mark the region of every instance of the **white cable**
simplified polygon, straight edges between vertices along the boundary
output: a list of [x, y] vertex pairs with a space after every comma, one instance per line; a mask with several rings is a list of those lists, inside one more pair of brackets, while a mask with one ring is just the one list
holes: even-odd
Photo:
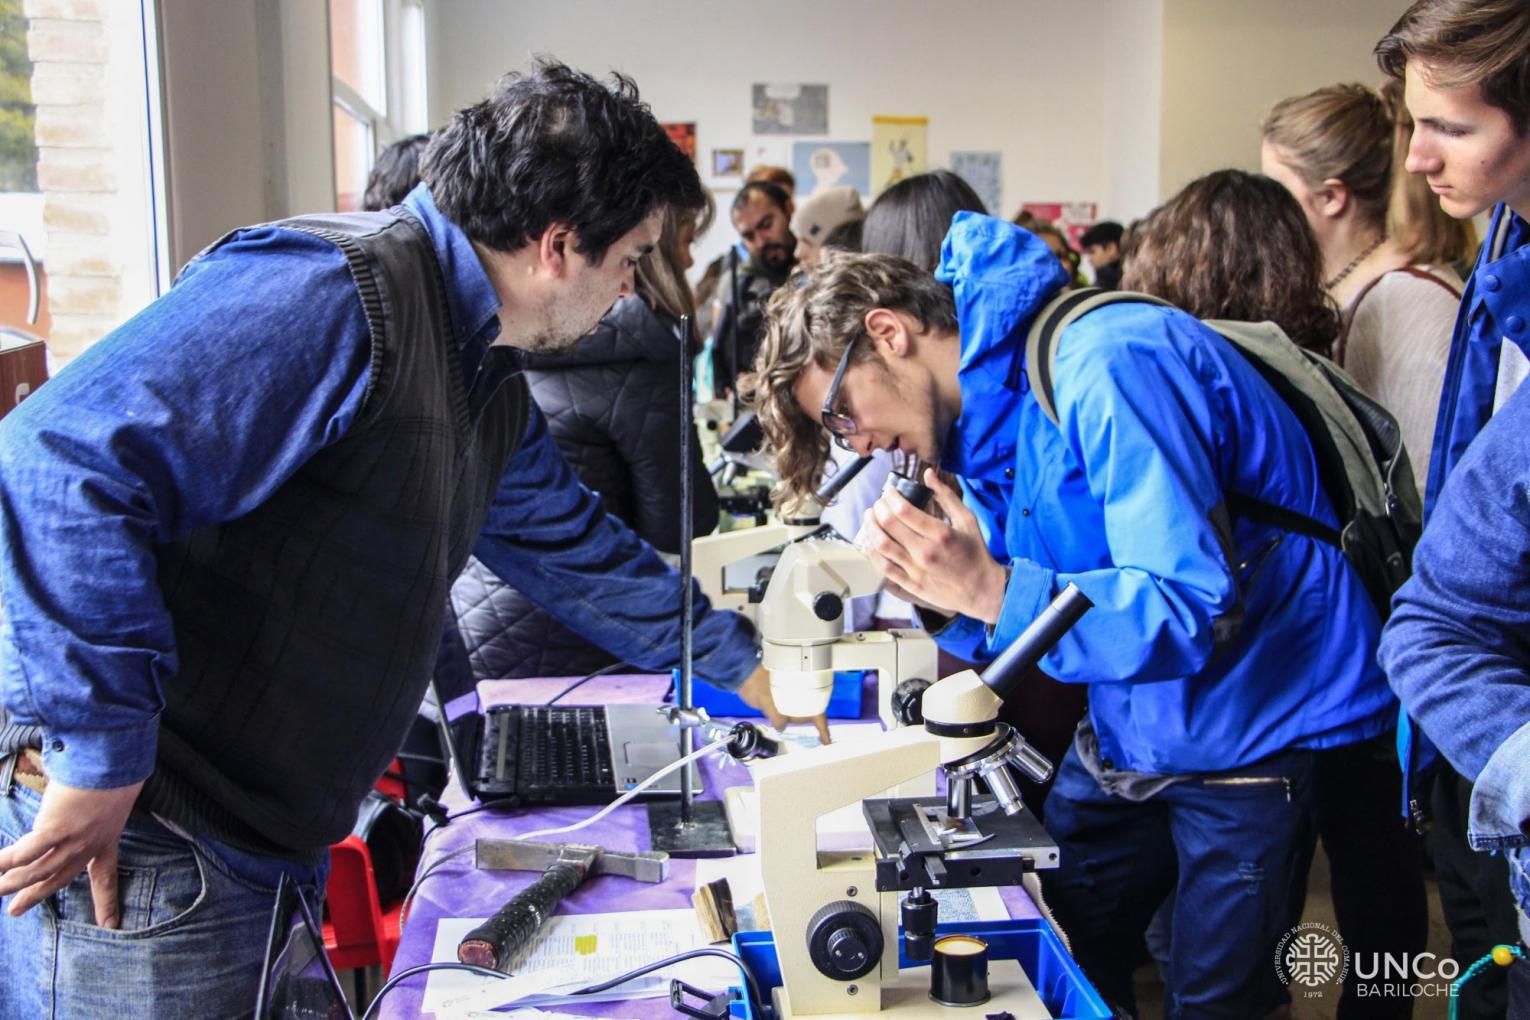
[[725, 736], [668, 765], [622, 795], [595, 814], [581, 821], [566, 826], [535, 831], [514, 836], [515, 839], [527, 839], [570, 832], [595, 823], [617, 808], [643, 792], [669, 774], [712, 751], [726, 745], [730, 738]]
[[1070, 941], [1066, 933], [1055, 919], [1044, 899], [1039, 875], [1033, 871], [1027, 871], [1022, 878], [1022, 886], [1033, 902], [1041, 916], [1051, 927], [1059, 937], [1071, 957], [1072, 952]]

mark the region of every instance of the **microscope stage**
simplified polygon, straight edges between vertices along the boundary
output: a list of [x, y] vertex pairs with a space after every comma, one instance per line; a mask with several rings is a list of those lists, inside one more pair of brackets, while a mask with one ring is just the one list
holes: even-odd
[[863, 801], [863, 808], [872, 832], [876, 861], [876, 888], [883, 892], [907, 890], [917, 887], [933, 889], [1018, 885], [1027, 871], [1057, 867], [1059, 849], [1030, 811], [1006, 816], [992, 797], [973, 797], [971, 818], [959, 822], [946, 817], [945, 799], [901, 798]]

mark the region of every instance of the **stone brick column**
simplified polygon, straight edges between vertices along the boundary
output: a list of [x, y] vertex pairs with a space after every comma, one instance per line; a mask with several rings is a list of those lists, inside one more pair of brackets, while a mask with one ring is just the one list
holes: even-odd
[[121, 157], [108, 124], [108, 63], [112, 55], [107, 25], [107, 0], [23, 0], [29, 22], [28, 45], [34, 67], [31, 88], [36, 111], [35, 134], [39, 153], [38, 184], [44, 195], [44, 221], [47, 232], [48, 293], [53, 323], [48, 343], [51, 364], [61, 365], [136, 311], [142, 301], [124, 302], [122, 253], [113, 241], [120, 175], [115, 170]]

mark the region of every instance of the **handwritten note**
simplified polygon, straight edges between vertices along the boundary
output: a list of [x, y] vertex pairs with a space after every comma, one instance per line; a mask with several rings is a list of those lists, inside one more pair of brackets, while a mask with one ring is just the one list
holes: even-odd
[[[624, 984], [605, 993], [574, 997], [569, 993], [683, 951], [704, 946], [692, 909], [674, 909], [636, 912], [554, 916], [522, 958], [511, 962], [509, 979], [490, 978], [459, 971], [439, 971], [430, 973], [421, 1009], [444, 1017], [460, 1018], [513, 1003], [528, 1006], [667, 996], [670, 978], [678, 977], [696, 986], [721, 991], [740, 980], [735, 968], [716, 957], [687, 961]], [[450, 919], [439, 920], [432, 961], [455, 961], [458, 943], [483, 919]]]

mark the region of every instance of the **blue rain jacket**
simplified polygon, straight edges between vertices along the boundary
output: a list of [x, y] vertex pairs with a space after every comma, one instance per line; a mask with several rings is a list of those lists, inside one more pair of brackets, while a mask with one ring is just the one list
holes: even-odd
[[[1424, 503], [1426, 525], [1432, 519], [1433, 509], [1448, 477], [1492, 416], [1502, 343], [1511, 342], [1530, 353], [1530, 306], [1530, 225], [1502, 203], [1495, 209], [1487, 236], [1465, 290], [1452, 341], [1443, 384]], [[1439, 757], [1427, 733], [1417, 730], [1405, 711], [1398, 719], [1397, 751], [1404, 768], [1403, 815], [1415, 816], [1419, 778]]]
[[964, 406], [943, 444], [942, 466], [962, 477], [965, 500], [979, 519], [989, 550], [1011, 570], [1000, 619], [994, 627], [961, 617], [939, 634], [940, 643], [957, 654], [985, 661], [1007, 646], [1069, 581], [1096, 604], [1041, 663], [1062, 682], [1089, 683], [1090, 713], [1106, 766], [1168, 775], [1234, 769], [1285, 749], [1341, 746], [1377, 735], [1392, 726], [1397, 706], [1374, 659], [1380, 623], [1360, 580], [1337, 549], [1308, 537], [1226, 516], [1225, 492], [1241, 493], [1336, 525], [1307, 437], [1291, 411], [1234, 347], [1198, 320], [1178, 310], [1139, 303], [1102, 307], [1075, 323], [1058, 345], [1054, 389], [1060, 428], [1046, 419], [1028, 387], [1023, 342], [1032, 318], [1066, 281], [1062, 270], [1041, 239], [1002, 220], [961, 212], [953, 221], [935, 277], [953, 289], [961, 334], [960, 384]]

